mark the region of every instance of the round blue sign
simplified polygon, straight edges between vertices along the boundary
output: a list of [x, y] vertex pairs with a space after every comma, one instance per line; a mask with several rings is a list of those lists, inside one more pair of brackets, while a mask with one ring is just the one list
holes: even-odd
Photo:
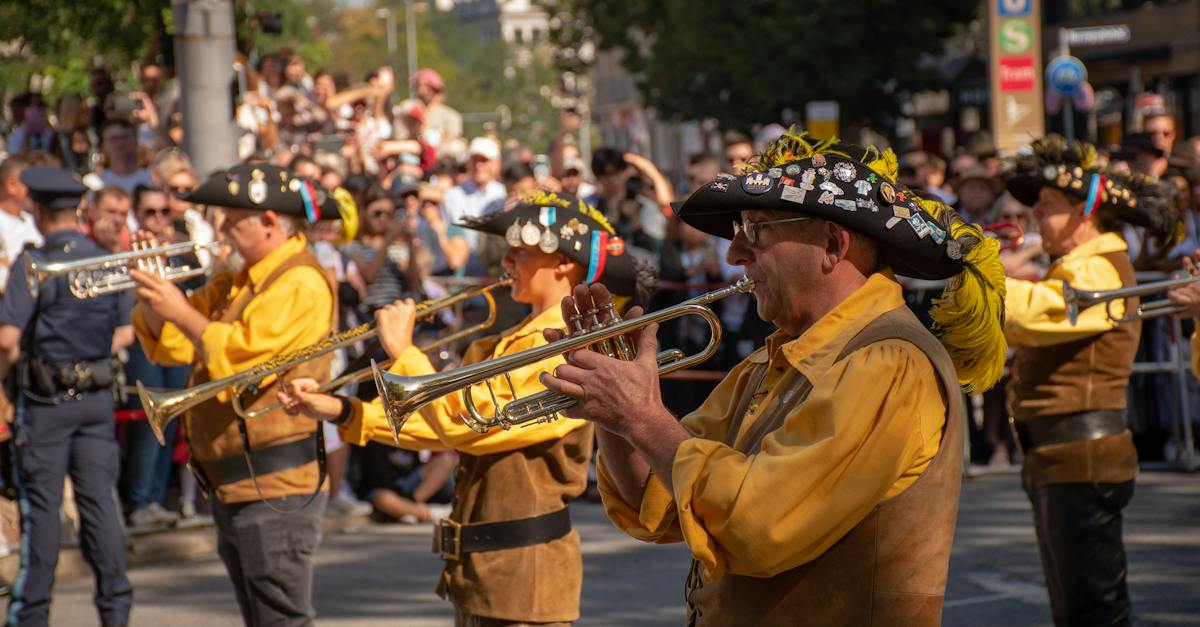
[[1069, 97], [1075, 94], [1087, 80], [1087, 72], [1085, 66], [1078, 58], [1063, 55], [1055, 58], [1046, 66], [1046, 80], [1050, 87], [1063, 96]]

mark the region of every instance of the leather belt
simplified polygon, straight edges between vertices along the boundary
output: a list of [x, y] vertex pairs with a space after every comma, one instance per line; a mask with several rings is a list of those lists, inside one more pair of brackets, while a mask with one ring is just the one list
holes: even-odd
[[[249, 455], [255, 475], [263, 475], [299, 467], [317, 461], [318, 457], [318, 447], [315, 434], [299, 440], [271, 447], [251, 450]], [[252, 474], [244, 453], [213, 460], [199, 462], [206, 476], [214, 485], [226, 485], [251, 478]]]
[[433, 552], [447, 560], [459, 560], [464, 553], [501, 550], [543, 544], [565, 536], [571, 529], [569, 509], [565, 508], [554, 512], [529, 518], [498, 522], [463, 524], [444, 518], [435, 526]]
[[1028, 421], [1012, 422], [1015, 433], [1023, 450], [1032, 450], [1039, 447], [1076, 441], [1092, 440], [1122, 433], [1127, 429], [1125, 410], [1100, 410], [1040, 418]]

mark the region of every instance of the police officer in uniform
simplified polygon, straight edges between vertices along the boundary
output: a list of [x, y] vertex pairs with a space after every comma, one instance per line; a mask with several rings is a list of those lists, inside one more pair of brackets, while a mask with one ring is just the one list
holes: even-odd
[[[60, 512], [65, 477], [69, 472], [81, 521], [80, 545], [96, 579], [95, 601], [102, 625], [127, 624], [133, 592], [126, 574], [124, 543], [114, 491], [119, 471], [119, 449], [114, 434], [113, 353], [133, 341], [130, 320], [132, 297], [128, 292], [83, 300], [70, 293], [67, 276], [58, 276], [29, 289], [22, 259], [14, 265], [0, 309], [0, 376], [10, 375], [8, 390], [17, 408], [15, 426], [16, 473], [22, 525], [21, 568], [12, 591], [7, 617], [9, 625], [47, 625], [61, 532]], [[22, 252], [46, 263], [72, 261], [109, 253], [82, 232], [76, 212], [86, 188], [65, 170], [37, 165], [24, 171], [21, 178], [33, 198], [37, 225], [46, 239], [43, 247]]]

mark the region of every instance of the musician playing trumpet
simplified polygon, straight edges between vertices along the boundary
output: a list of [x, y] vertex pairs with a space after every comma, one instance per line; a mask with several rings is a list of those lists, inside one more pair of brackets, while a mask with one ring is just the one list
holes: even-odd
[[[242, 372], [279, 354], [313, 346], [336, 328], [336, 290], [308, 248], [301, 224], [322, 219], [337, 219], [354, 204], [337, 200], [314, 183], [275, 166], [248, 163], [214, 174], [187, 197], [187, 201], [224, 208], [225, 218], [220, 231], [245, 264], [238, 272], [218, 274], [189, 298], [172, 283], [152, 273], [130, 270], [130, 277], [138, 283], [133, 325], [149, 361], [163, 365], [193, 365], [189, 387]], [[322, 432], [312, 422], [277, 410], [252, 421], [237, 417], [225, 392], [191, 409], [183, 421], [195, 472], [203, 487], [211, 493], [220, 554], [232, 582], [245, 624], [311, 624], [314, 614], [311, 601], [312, 557], [321, 537], [320, 527], [327, 499]], [[331, 353], [299, 365], [291, 374], [326, 380], [330, 374]], [[253, 409], [276, 400], [271, 381], [242, 402]]]
[[[1005, 347], [1000, 327], [1003, 291], [998, 242], [942, 204], [918, 198], [896, 184], [896, 157], [890, 152], [787, 133], [755, 160], [754, 172], [715, 179], [692, 194], [678, 212], [684, 223], [731, 241], [727, 257], [754, 281], [758, 314], [778, 327], [762, 347], [734, 368], [700, 407], [678, 422], [662, 404], [652, 358], [654, 326], [639, 332], [637, 360], [623, 361], [588, 351], [575, 351], [545, 384], [578, 400], [575, 412], [599, 425], [600, 487], [609, 517], [634, 538], [659, 543], [686, 541], [693, 558], [685, 589], [689, 625], [939, 625], [960, 483], [964, 415], [959, 387], [987, 389], [1001, 374]], [[955, 279], [932, 310], [936, 337], [907, 308], [893, 270], [919, 279]], [[603, 288], [578, 287], [563, 308], [590, 308], [608, 299]]]
[[[1167, 292], [1168, 300], [1184, 309], [1177, 315], [1200, 319], [1200, 283], [1191, 283], [1186, 285], [1173, 288]], [[1200, 324], [1191, 336], [1192, 369], [1195, 376], [1200, 377]], [[1191, 258], [1184, 258], [1184, 268], [1190, 276], [1200, 274], [1197, 263], [1200, 259], [1200, 250], [1194, 254], [1195, 261]]]
[[[585, 490], [594, 432], [586, 421], [565, 419], [535, 428], [476, 432], [460, 418], [467, 411], [461, 394], [448, 395], [425, 406], [407, 420], [396, 441], [379, 400], [364, 404], [355, 400], [314, 393], [316, 381], [296, 379], [279, 399], [292, 411], [340, 424], [343, 440], [361, 445], [370, 440], [407, 449], [454, 449], [460, 452], [451, 516], [439, 522], [435, 534], [435, 550], [445, 561], [437, 592], [454, 603], [457, 625], [565, 624], [578, 619], [582, 574], [579, 535], [571, 529], [567, 505]], [[508, 211], [486, 215], [462, 226], [506, 238], [509, 245], [502, 264], [511, 277], [513, 300], [530, 305], [533, 313], [513, 329], [472, 342], [463, 358], [464, 366], [547, 344], [542, 331], [567, 326], [559, 304], [579, 282], [605, 281], [625, 302], [647, 286], [649, 273], [641, 269], [600, 212], [571, 196], [533, 191]], [[428, 357], [413, 345], [414, 304], [404, 300], [377, 312], [382, 346], [395, 361], [389, 372], [409, 376], [435, 373]], [[468, 390], [479, 413], [489, 417], [507, 402], [544, 390], [538, 376], [564, 363], [559, 356], [507, 372], [491, 380], [492, 391], [481, 385]]]
[[1033, 207], [1045, 249], [1054, 261], [1041, 281], [1008, 278], [1005, 333], [1016, 349], [1008, 398], [1011, 419], [1025, 455], [1021, 481], [1032, 506], [1039, 547], [1053, 618], [1057, 625], [1128, 625], [1131, 608], [1125, 579], [1126, 561], [1121, 532], [1122, 511], [1133, 495], [1138, 460], [1125, 415], [1127, 388], [1141, 330], [1140, 320], [1119, 321], [1138, 307], [1136, 298], [1085, 308], [1072, 324], [1063, 294], [1064, 279], [1077, 289], [1105, 291], [1135, 285], [1134, 269], [1119, 231], [1123, 222], [1144, 227], [1160, 251], [1169, 249], [1184, 235], [1181, 219], [1160, 185], [1141, 176], [1116, 174], [1095, 165], [1095, 149], [1088, 144], [1051, 136], [1034, 142], [1028, 154], [1017, 159], [1006, 186], [1016, 199]]

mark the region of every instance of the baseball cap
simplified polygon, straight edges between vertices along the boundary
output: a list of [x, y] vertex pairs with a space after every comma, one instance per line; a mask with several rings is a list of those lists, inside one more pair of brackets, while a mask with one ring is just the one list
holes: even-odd
[[471, 156], [479, 155], [491, 160], [497, 160], [501, 157], [499, 147], [495, 141], [486, 137], [476, 137], [469, 143], [468, 154]]

